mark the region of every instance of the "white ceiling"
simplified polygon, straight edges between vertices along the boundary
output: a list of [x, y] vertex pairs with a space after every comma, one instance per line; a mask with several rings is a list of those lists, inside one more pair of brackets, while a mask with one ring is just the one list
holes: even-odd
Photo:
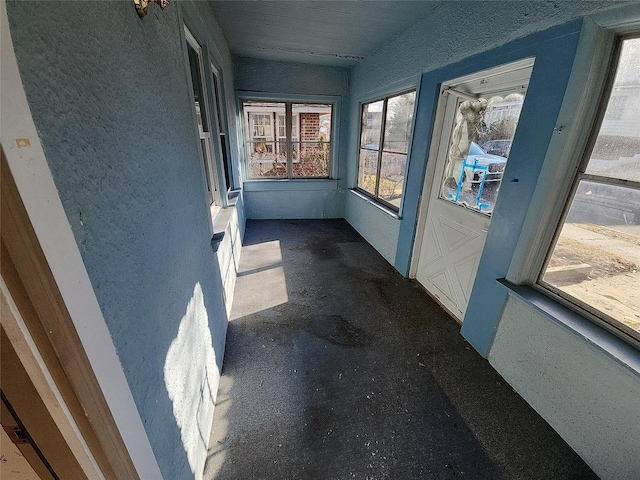
[[365, 58], [417, 21], [429, 14], [437, 4], [433, 1], [368, 1], [364, 0], [322, 1], [301, 0], [293, 1], [268, 1], [209, 0], [232, 54], [239, 56], [275, 60], [350, 67]]

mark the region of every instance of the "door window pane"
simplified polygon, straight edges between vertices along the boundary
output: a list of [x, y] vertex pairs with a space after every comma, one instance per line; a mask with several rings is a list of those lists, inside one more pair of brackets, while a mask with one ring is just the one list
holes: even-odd
[[525, 97], [523, 93], [512, 93], [505, 95], [486, 98], [479, 97], [477, 101], [465, 100], [459, 104], [453, 126], [442, 186], [441, 198], [481, 212], [488, 215], [493, 211], [517, 126], [523, 102]]

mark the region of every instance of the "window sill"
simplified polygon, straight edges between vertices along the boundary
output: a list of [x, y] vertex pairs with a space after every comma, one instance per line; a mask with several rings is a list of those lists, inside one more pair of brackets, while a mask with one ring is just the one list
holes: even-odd
[[212, 207], [211, 211], [212, 215], [213, 229], [213, 235], [211, 241], [212, 247], [214, 252], [216, 253], [223, 239], [232, 214], [235, 209], [235, 207], [237, 200], [237, 195], [232, 197], [230, 194], [228, 202], [228, 207], [224, 208], [216, 207]]
[[244, 191], [248, 192], [259, 191], [289, 191], [312, 190], [337, 190], [338, 186], [338, 181], [334, 179], [253, 179], [244, 181], [243, 186]]
[[543, 314], [548, 318], [564, 328], [581, 337], [587, 342], [604, 353], [640, 378], [640, 353], [636, 348], [595, 323], [528, 285], [515, 285], [505, 279], [499, 279], [498, 282], [507, 289], [509, 294], [514, 296]]
[[357, 197], [363, 200], [382, 211], [396, 219], [401, 220], [402, 218], [399, 213], [384, 205], [380, 203], [356, 189], [353, 188], [349, 191]]

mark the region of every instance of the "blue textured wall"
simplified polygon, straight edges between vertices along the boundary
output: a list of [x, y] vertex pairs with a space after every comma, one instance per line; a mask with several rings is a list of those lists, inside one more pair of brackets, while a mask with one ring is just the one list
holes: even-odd
[[298, 95], [302, 96], [319, 95], [338, 97], [341, 103], [340, 114], [333, 117], [335, 127], [332, 142], [337, 145], [336, 155], [332, 158], [338, 182], [328, 180], [326, 185], [318, 187], [319, 180], [306, 181], [300, 180], [287, 182], [263, 180], [245, 183], [245, 202], [247, 218], [341, 218], [343, 214], [344, 195], [346, 184], [346, 141], [344, 127], [348, 125], [349, 71], [344, 68], [281, 62], [244, 58], [235, 58], [234, 63], [235, 89], [240, 92], [254, 92], [278, 95]]
[[494, 280], [505, 277], [514, 253], [543, 163], [565, 92], [578, 42], [581, 22], [574, 22], [552, 30], [548, 39], [523, 48], [524, 56], [536, 56], [534, 68], [510, 156], [514, 161], [507, 166], [494, 212], [465, 317], [462, 333], [483, 355], [487, 354], [506, 299], [506, 291]]
[[[9, 21], [21, 75], [35, 124], [68, 218], [151, 444], [165, 479], [192, 478], [204, 461], [218, 374], [222, 360], [227, 319], [223, 303], [220, 273], [211, 244], [203, 169], [188, 80], [180, 6], [172, 3], [167, 9], [139, 20], [131, 2], [19, 2], [8, 2]], [[232, 83], [231, 58], [205, 2], [184, 5], [189, 17], [198, 19], [200, 10], [207, 24], [191, 27], [200, 31], [212, 30], [203, 41], [217, 44], [230, 95]], [[201, 354], [200, 365], [190, 370], [191, 357], [182, 353]], [[200, 410], [196, 416], [184, 399], [195, 399]], [[233, 96], [227, 100], [234, 107]]]

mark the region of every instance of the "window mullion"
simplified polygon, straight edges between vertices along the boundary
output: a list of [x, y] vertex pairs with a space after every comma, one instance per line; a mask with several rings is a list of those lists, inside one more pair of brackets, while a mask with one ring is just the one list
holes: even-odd
[[379, 191], [381, 168], [382, 156], [384, 145], [384, 136], [386, 125], [386, 116], [388, 101], [386, 98], [384, 101], [382, 113], [380, 134], [378, 155], [377, 166], [376, 178], [375, 193], [375, 197], [379, 200]]

